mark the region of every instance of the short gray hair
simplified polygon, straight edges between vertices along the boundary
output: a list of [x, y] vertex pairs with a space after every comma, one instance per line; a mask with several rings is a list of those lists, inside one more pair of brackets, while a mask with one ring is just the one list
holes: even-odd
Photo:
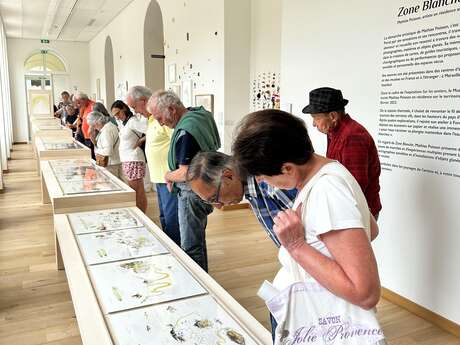
[[192, 160], [188, 168], [186, 179], [189, 182], [199, 179], [205, 183], [213, 186], [217, 188], [222, 178], [222, 174], [225, 169], [234, 170], [234, 167], [232, 157], [223, 153], [214, 151], [209, 151], [205, 152], [198, 152]]
[[110, 117], [105, 115], [100, 112], [96, 111], [92, 111], [94, 112], [89, 113], [87, 119], [87, 121], [90, 126], [94, 126], [95, 124], [99, 124], [104, 125], [109, 122], [110, 122]]
[[74, 95], [74, 99], [86, 99], [88, 100], [89, 98], [87, 94], [81, 91], [79, 91]]
[[169, 107], [173, 107], [179, 109], [185, 108], [178, 95], [171, 91], [159, 90], [154, 93], [150, 98], [149, 103], [153, 103], [154, 99], [158, 110], [167, 117], [170, 117]]
[[145, 98], [147, 100], [151, 97], [152, 93], [152, 91], [148, 88], [144, 86], [136, 85], [138, 86], [133, 86], [129, 89], [128, 94], [127, 96], [131, 98], [132, 100], [137, 101], [141, 99], [141, 98]]

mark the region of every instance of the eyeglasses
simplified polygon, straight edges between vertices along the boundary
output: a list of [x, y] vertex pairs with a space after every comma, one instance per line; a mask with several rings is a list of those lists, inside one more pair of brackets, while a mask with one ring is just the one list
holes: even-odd
[[222, 176], [217, 187], [216, 194], [207, 200], [203, 200], [207, 203], [212, 205], [213, 204], [222, 204], [219, 200], [221, 188], [222, 182]]

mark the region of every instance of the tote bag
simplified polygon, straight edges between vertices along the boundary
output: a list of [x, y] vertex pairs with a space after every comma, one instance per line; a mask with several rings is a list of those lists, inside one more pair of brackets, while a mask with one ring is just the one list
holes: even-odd
[[[295, 282], [280, 292], [268, 282], [264, 282], [258, 294], [264, 299], [268, 308], [278, 323], [275, 333], [275, 345], [313, 344], [318, 345], [353, 345], [376, 344], [386, 344], [383, 333], [373, 310], [365, 310], [333, 294], [312, 279], [307, 280], [305, 272], [296, 261], [290, 258], [290, 270], [294, 277]], [[340, 176], [326, 170], [316, 176], [314, 181], [301, 191], [294, 204], [294, 211], [302, 202], [305, 206], [312, 187], [321, 176], [328, 174], [332, 174], [345, 180]]]

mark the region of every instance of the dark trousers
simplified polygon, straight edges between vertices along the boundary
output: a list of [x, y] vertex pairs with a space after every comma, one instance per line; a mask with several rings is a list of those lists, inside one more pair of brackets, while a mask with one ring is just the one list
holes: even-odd
[[95, 159], [94, 145], [90, 139], [85, 139], [83, 144], [89, 148], [90, 148], [91, 152], [91, 157], [94, 161]]
[[179, 225], [178, 214], [178, 200], [177, 195], [170, 193], [167, 187], [166, 183], [156, 183], [156, 188], [158, 201], [159, 205], [160, 215], [160, 220], [163, 231], [167, 234], [170, 239], [173, 240], [179, 247], [181, 244], [180, 229]]

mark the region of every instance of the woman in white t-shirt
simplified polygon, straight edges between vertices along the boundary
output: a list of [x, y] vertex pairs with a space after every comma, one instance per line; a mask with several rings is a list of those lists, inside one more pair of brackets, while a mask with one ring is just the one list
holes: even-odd
[[[315, 153], [304, 122], [299, 118], [282, 111], [270, 109], [249, 114], [240, 124], [238, 134], [233, 144], [234, 158], [241, 172], [245, 172], [278, 188], [287, 189], [297, 188], [302, 202], [296, 210], [280, 211], [274, 221], [274, 229], [282, 245], [279, 254], [279, 259], [282, 266], [273, 283], [276, 288], [281, 291], [296, 281], [291, 270], [291, 257], [303, 270], [303, 280], [317, 283], [345, 301], [367, 310], [374, 308], [380, 297], [380, 283], [376, 261], [370, 242], [377, 234], [377, 227], [375, 221], [371, 215], [365, 198], [358, 184], [348, 170], [339, 163], [328, 159]], [[302, 192], [303, 188], [309, 192], [307, 197]]]
[[119, 131], [119, 152], [122, 170], [123, 174], [128, 182], [128, 185], [136, 191], [136, 206], [145, 213], [147, 206], [147, 200], [144, 185], [144, 179], [146, 171], [145, 158], [144, 152], [142, 151], [141, 146], [145, 139], [144, 133], [146, 129], [147, 123], [145, 118], [135, 116], [127, 105], [122, 100], [117, 100], [112, 104], [111, 109], [112, 115], [117, 119]]

